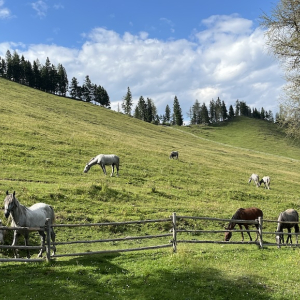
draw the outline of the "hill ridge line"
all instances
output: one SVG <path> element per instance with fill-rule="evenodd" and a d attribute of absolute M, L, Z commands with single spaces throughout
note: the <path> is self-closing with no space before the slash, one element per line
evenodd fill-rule
<path fill-rule="evenodd" d="M 215 141 L 205 138 L 198 136 L 192 133 L 187 132 L 173 127 L 168 127 L 171 129 L 179 131 L 183 133 L 191 135 L 199 139 L 210 142 L 218 144 L 224 146 L 240 150 L 248 151 L 256 153 L 261 154 L 267 155 L 275 157 L 282 158 L 298 162 L 300 162 L 300 160 L 284 156 L 273 154 L 268 153 L 251 149 L 234 146 L 227 144 Z"/>

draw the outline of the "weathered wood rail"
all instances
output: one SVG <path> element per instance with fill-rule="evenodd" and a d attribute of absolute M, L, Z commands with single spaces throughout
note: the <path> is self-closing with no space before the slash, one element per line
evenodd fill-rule
<path fill-rule="evenodd" d="M 240 244 L 247 245 L 256 244 L 262 249 L 264 245 L 263 237 L 266 235 L 275 235 L 275 232 L 263 231 L 263 222 L 282 223 L 296 223 L 294 222 L 279 222 L 276 220 L 264 220 L 261 218 L 252 221 L 246 220 L 235 220 L 236 223 L 245 223 L 254 225 L 258 225 L 258 230 L 201 230 L 177 229 L 178 221 L 186 219 L 210 221 L 215 222 L 229 222 L 232 220 L 230 219 L 204 217 L 184 216 L 173 214 L 169 218 L 149 220 L 115 222 L 95 223 L 69 224 L 51 224 L 49 219 L 48 219 L 44 228 L 30 228 L 18 227 L 14 228 L 10 227 L 0 226 L 0 230 L 20 230 L 37 231 L 44 230 L 46 233 L 46 260 L 49 261 L 55 258 L 71 256 L 79 256 L 110 253 L 117 253 L 133 251 L 140 251 L 163 248 L 172 247 L 174 252 L 176 252 L 178 243 L 226 244 L 227 245 L 232 244 L 236 245 Z M 145 224 L 150 223 L 157 223 L 160 222 L 170 222 L 172 228 L 169 232 L 155 235 L 137 236 L 130 236 L 115 238 L 103 239 L 83 240 L 51 242 L 50 235 L 51 227 L 56 228 L 62 228 L 67 227 L 71 228 L 78 227 L 84 227 L 118 225 Z M 134 240 L 140 240 L 160 238 L 167 238 L 171 237 L 173 238 L 165 243 L 158 245 L 122 249 L 104 250 L 72 253 L 56 254 L 52 256 L 50 255 L 51 247 L 56 246 L 64 245 L 111 242 L 118 242 Z M 245 232 L 258 233 L 259 238 L 258 241 L 237 242 L 233 241 L 209 240 L 194 240 L 180 239 L 179 236 L 184 233 L 205 234 L 214 234 L 228 232 L 226 231 L 237 232 Z M 0 262 L 35 262 L 46 261 L 43 258 L 35 259 L 11 258 L 0 258 Z M 19 246 L 0 245 L 0 249 L 40 249 L 41 246 Z M 267 246 L 278 246 L 278 243 L 267 243 Z M 299 235 L 296 233 L 290 233 L 290 235 Z M 298 244 L 291 244 L 294 246 L 300 246 Z M 286 246 L 286 244 L 281 244 L 281 246 Z M 284 234 L 289 234 L 285 232 Z"/>

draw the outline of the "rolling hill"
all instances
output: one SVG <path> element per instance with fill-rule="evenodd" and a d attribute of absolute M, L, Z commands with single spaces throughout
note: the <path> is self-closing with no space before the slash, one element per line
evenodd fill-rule
<path fill-rule="evenodd" d="M 168 217 L 173 211 L 185 215 L 230 218 L 239 207 L 257 206 L 263 210 L 265 219 L 277 220 L 279 212 L 291 207 L 299 210 L 300 146 L 284 137 L 284 133 L 274 124 L 260 120 L 238 117 L 234 121 L 207 127 L 202 126 L 180 127 L 156 126 L 110 110 L 90 104 L 44 93 L 0 78 L 0 166 L 0 195 L 4 199 L 6 190 L 15 191 L 20 202 L 28 206 L 38 202 L 46 202 L 54 207 L 58 223 L 72 223 L 152 219 Z M 15 276 L 18 271 L 25 282 L 28 267 L 39 274 L 41 281 L 45 281 L 48 274 L 61 278 L 61 285 L 67 284 L 64 277 L 72 278 L 78 297 L 83 297 L 87 291 L 76 283 L 81 282 L 80 271 L 94 279 L 94 290 L 100 284 L 107 294 L 111 287 L 114 295 L 118 298 L 120 286 L 127 284 L 129 276 L 136 286 L 132 293 L 124 293 L 122 299 L 139 299 L 140 285 L 141 278 L 155 277 L 151 284 L 168 292 L 167 297 L 173 295 L 174 269 L 179 270 L 178 276 L 186 288 L 186 295 L 193 295 L 194 290 L 185 278 L 194 272 L 196 280 L 204 280 L 205 284 L 200 290 L 221 300 L 224 290 L 215 288 L 213 295 L 209 289 L 211 281 L 217 282 L 225 274 L 232 285 L 238 278 L 248 285 L 253 294 L 267 300 L 271 294 L 277 300 L 291 290 L 278 283 L 283 277 L 287 278 L 288 268 L 275 278 L 267 273 L 276 267 L 278 252 L 273 248 L 262 252 L 244 247 L 240 252 L 233 247 L 196 247 L 188 248 L 183 245 L 177 258 L 168 252 L 155 252 L 156 258 L 151 254 L 133 254 L 109 258 L 109 263 L 101 257 L 68 262 L 43 267 L 40 272 L 38 266 L 16 266 L 14 271 L 7 266 L 2 269 L 3 276 Z M 100 153 L 119 155 L 121 162 L 120 177 L 105 176 L 98 166 L 94 166 L 87 174 L 83 174 L 83 168 L 90 159 Z M 271 176 L 271 190 L 255 187 L 253 183 L 248 184 L 248 178 L 253 173 Z M 101 269 L 113 263 L 121 266 L 110 273 L 100 272 L 98 278 L 91 269 L 91 260 Z M 259 267 L 266 288 L 261 289 L 258 279 L 247 283 L 244 276 L 253 277 Z M 299 254 L 298 248 L 295 252 L 285 251 L 286 256 L 280 258 L 281 265 L 285 266 Z M 154 225 L 142 230 L 149 233 L 167 229 Z M 173 150 L 179 150 L 179 160 L 169 160 L 169 153 Z M 145 300 L 153 291 L 150 286 L 142 288 Z M 240 296 L 240 287 L 237 283 L 230 292 Z M 62 294 L 67 299 L 71 299 L 70 290 L 66 287 Z M 200 271 L 204 258 L 208 266 L 205 274 Z M 160 285 L 161 268 L 167 284 Z M 100 294 L 89 291 L 91 299 Z M 199 226 L 189 221 L 184 226 Z M 179 291 L 179 296 L 173 299 L 180 299 L 180 283 L 175 290 Z M 248 265 L 249 256 L 253 261 L 253 266 Z M 89 236 L 90 232 L 84 232 L 82 238 Z M 247 289 L 242 289 L 242 295 L 247 295 Z M 127 230 L 118 228 L 117 234 Z M 288 285 L 295 287 L 293 279 Z M 158 265 L 154 263 L 157 258 L 161 261 Z M 240 236 L 235 234 L 234 239 L 239 240 Z M 218 224 L 218 228 L 222 229 L 224 224 Z M 270 230 L 274 231 L 275 227 L 270 225 Z M 232 262 L 232 256 L 239 258 Z M 112 232 L 102 232 L 108 236 Z M 69 236 L 67 231 L 62 237 Z M 226 263 L 231 260 L 231 267 Z M 296 276 L 297 271 L 290 271 Z M 261 266 L 262 261 L 268 262 Z"/>

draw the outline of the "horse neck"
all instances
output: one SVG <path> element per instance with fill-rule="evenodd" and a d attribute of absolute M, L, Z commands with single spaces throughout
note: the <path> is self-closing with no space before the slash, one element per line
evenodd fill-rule
<path fill-rule="evenodd" d="M 98 161 L 96 157 L 92 159 L 91 159 L 89 163 L 87 165 L 90 167 L 96 164 L 97 164 Z"/>
<path fill-rule="evenodd" d="M 234 228 L 236 224 L 237 223 L 231 222 L 229 222 L 228 227 L 227 226 L 228 230 L 230 230 L 234 229 Z"/>
<path fill-rule="evenodd" d="M 14 201 L 15 201 L 15 205 L 14 209 L 11 212 L 12 219 L 16 226 L 17 225 L 23 226 L 19 223 L 22 221 L 22 217 L 24 216 L 27 209 L 27 207 L 23 205 L 15 198 Z"/>

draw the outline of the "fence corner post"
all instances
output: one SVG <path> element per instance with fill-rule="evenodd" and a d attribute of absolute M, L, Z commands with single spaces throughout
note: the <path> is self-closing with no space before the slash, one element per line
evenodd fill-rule
<path fill-rule="evenodd" d="M 52 226 L 50 218 L 47 218 L 46 221 L 46 233 L 47 243 L 46 241 L 47 245 L 46 250 L 47 262 L 50 262 L 51 258 L 50 259 L 51 255 L 50 256 L 51 248 L 51 224 Z"/>
<path fill-rule="evenodd" d="M 259 225 L 258 231 L 259 235 L 259 240 L 260 248 L 263 248 L 263 243 L 262 230 L 263 220 L 260 216 L 258 219 Z"/>
<path fill-rule="evenodd" d="M 173 242 L 172 240 L 173 246 L 173 252 L 176 253 L 177 249 L 177 236 L 176 221 L 176 214 L 177 213 L 173 212 L 172 217 L 173 233 Z"/>

